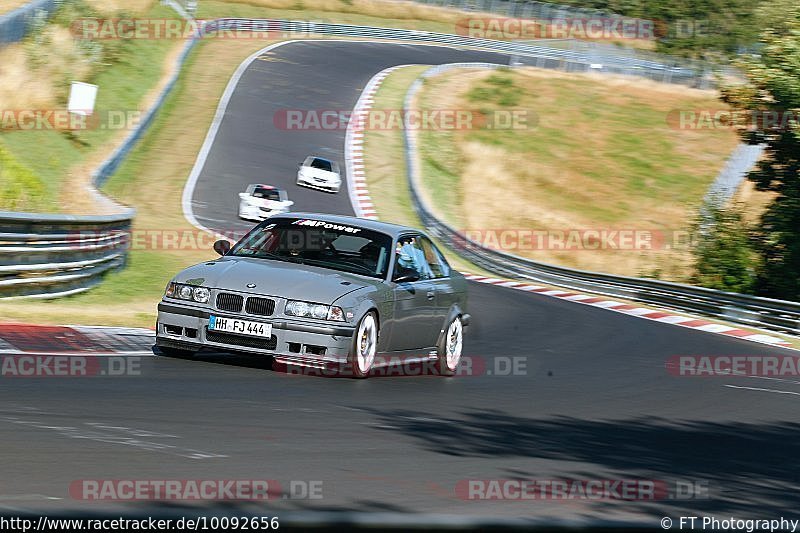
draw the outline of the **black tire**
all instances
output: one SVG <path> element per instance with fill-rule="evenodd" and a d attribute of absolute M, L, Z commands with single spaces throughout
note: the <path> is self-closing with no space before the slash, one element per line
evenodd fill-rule
<path fill-rule="evenodd" d="M 361 378 L 367 378 L 372 368 L 377 350 L 377 346 L 379 330 L 378 320 L 375 311 L 369 311 L 359 321 L 355 329 L 348 359 L 352 377 Z M 365 351 L 371 353 L 371 357 L 364 357 Z"/>

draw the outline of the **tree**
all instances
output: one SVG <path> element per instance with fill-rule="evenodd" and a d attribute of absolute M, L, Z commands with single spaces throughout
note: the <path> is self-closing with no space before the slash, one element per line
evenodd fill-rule
<path fill-rule="evenodd" d="M 800 4 L 795 0 L 775 0 L 759 7 L 756 14 L 761 33 L 759 54 L 746 57 L 739 62 L 747 80 L 743 85 L 724 87 L 723 100 L 745 113 L 746 119 L 739 126 L 741 137 L 750 142 L 762 142 L 766 144 L 765 156 L 748 176 L 761 191 L 773 191 L 777 194 L 762 216 L 760 226 L 756 230 L 756 249 L 760 257 L 755 288 L 758 294 L 775 298 L 800 300 L 800 174 L 800 127 L 797 120 L 800 115 Z"/>

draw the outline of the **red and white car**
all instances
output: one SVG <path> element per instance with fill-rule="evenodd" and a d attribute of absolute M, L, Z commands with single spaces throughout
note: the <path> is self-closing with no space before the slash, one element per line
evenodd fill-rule
<path fill-rule="evenodd" d="M 288 200 L 288 195 L 286 191 L 270 185 L 258 184 L 250 184 L 244 192 L 239 193 L 240 200 L 239 209 L 239 217 L 246 220 L 261 221 L 272 215 L 286 213 L 295 202 Z"/>

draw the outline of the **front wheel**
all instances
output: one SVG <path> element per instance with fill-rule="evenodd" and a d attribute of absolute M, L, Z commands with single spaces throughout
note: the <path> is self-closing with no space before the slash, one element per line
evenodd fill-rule
<path fill-rule="evenodd" d="M 362 378 L 367 377 L 374 363 L 377 349 L 378 331 L 378 325 L 376 316 L 374 312 L 370 311 L 362 317 L 357 326 L 351 347 L 349 361 L 352 367 L 352 372 L 354 377 Z"/>
<path fill-rule="evenodd" d="M 449 323 L 437 349 L 437 369 L 442 375 L 451 376 L 455 374 L 457 370 L 461 360 L 463 344 L 463 326 L 460 316 L 455 316 Z"/>

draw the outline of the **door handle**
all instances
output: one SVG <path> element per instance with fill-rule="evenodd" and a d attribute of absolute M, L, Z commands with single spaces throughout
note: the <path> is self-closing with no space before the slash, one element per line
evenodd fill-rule
<path fill-rule="evenodd" d="M 431 300 L 435 298 L 435 291 L 432 290 L 428 290 L 426 294 L 428 300 Z"/>

